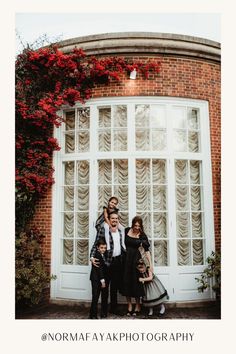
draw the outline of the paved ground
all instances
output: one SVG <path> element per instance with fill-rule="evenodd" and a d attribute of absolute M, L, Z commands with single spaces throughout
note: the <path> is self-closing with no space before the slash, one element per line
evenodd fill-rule
<path fill-rule="evenodd" d="M 147 316 L 147 313 L 145 309 L 143 309 L 140 315 L 136 317 L 133 316 L 131 317 L 126 316 L 126 306 L 120 305 L 119 309 L 122 315 L 118 316 L 109 314 L 107 319 L 127 319 L 131 320 L 140 319 L 184 319 L 221 319 L 220 306 L 213 303 L 208 305 L 208 306 L 191 308 L 169 307 L 166 310 L 164 317 L 159 318 L 157 315 L 157 308 L 152 317 Z M 51 304 L 35 309 L 28 309 L 24 311 L 18 311 L 16 314 L 16 319 L 88 319 L 89 309 L 87 305 L 64 305 Z"/>

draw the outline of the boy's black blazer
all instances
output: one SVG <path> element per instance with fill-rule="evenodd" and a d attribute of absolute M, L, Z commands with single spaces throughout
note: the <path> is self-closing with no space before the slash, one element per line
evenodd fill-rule
<path fill-rule="evenodd" d="M 90 276 L 90 280 L 100 282 L 101 279 L 107 279 L 107 267 L 105 263 L 105 261 L 102 256 L 100 252 L 96 250 L 95 255 L 94 253 L 94 258 L 97 258 L 99 261 L 99 267 L 94 267 L 96 266 L 92 265 Z"/>

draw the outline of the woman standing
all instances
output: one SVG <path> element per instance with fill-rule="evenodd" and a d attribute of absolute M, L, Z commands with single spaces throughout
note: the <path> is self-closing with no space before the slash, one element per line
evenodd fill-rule
<path fill-rule="evenodd" d="M 135 316 L 139 314 L 141 309 L 140 302 L 140 297 L 144 296 L 144 289 L 143 285 L 139 280 L 139 273 L 137 269 L 137 263 L 141 256 L 139 249 L 141 243 L 145 250 L 147 258 L 152 269 L 151 263 L 151 259 L 149 249 L 150 245 L 147 237 L 143 229 L 143 222 L 141 217 L 135 216 L 132 221 L 132 226 L 125 229 L 125 234 L 126 256 L 124 267 L 123 292 L 122 292 L 125 297 L 126 295 L 128 307 L 127 316 L 135 315 Z M 132 298 L 135 298 L 135 307 L 134 312 L 132 312 Z"/>

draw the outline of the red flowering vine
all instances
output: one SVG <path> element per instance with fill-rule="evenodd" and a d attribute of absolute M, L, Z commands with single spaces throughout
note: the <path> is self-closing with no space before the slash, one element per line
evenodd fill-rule
<path fill-rule="evenodd" d="M 18 225 L 24 225 L 32 214 L 34 205 L 38 198 L 45 193 L 53 182 L 53 170 L 51 162 L 52 152 L 60 149 L 57 141 L 52 137 L 53 127 L 60 126 L 62 119 L 57 113 L 62 105 L 74 105 L 76 101 L 83 103 L 92 97 L 92 90 L 95 85 L 106 84 L 113 80 L 120 80 L 121 75 L 128 74 L 134 69 L 140 72 L 147 79 L 150 71 L 158 73 L 161 65 L 153 61 L 144 63 L 136 62 L 119 57 L 112 57 L 101 59 L 94 57 L 87 57 L 82 49 L 74 49 L 70 54 L 65 54 L 54 45 L 36 50 L 26 49 L 17 57 L 16 64 L 16 210 Z"/>

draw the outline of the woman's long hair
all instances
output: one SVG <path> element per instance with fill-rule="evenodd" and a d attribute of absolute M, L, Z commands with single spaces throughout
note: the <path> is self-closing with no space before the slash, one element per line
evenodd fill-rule
<path fill-rule="evenodd" d="M 138 222 L 140 226 L 140 229 L 141 233 L 144 233 L 143 226 L 143 221 L 141 217 L 139 216 L 135 216 L 132 220 L 132 229 L 137 222 Z"/>

